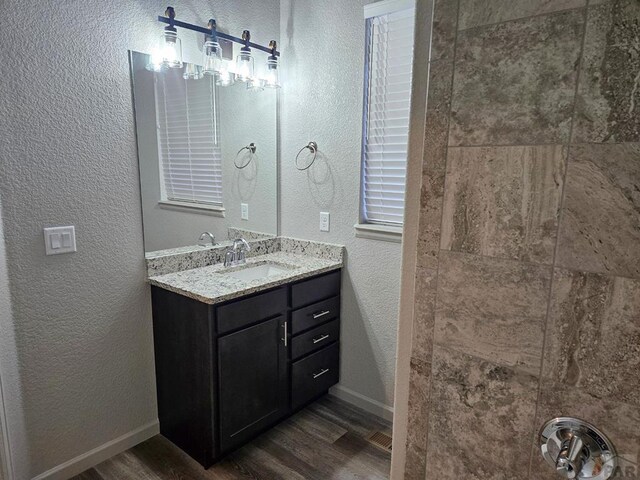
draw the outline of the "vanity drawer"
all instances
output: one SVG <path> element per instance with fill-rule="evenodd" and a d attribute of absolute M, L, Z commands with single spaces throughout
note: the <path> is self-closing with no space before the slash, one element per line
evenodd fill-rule
<path fill-rule="evenodd" d="M 339 294 L 341 283 L 341 271 L 337 271 L 295 284 L 291 287 L 292 297 L 292 308 L 298 308 Z"/>
<path fill-rule="evenodd" d="M 305 355 L 332 343 L 339 339 L 340 331 L 340 323 L 339 319 L 335 319 L 327 323 L 307 332 L 292 338 L 291 343 L 291 358 L 294 360 Z"/>
<path fill-rule="evenodd" d="M 298 409 L 324 392 L 330 387 L 339 381 L 339 344 L 335 343 L 299 361 L 292 364 L 292 409 Z"/>
<path fill-rule="evenodd" d="M 274 290 L 230 303 L 217 308 L 217 324 L 218 334 L 221 335 L 226 333 L 277 315 L 282 314 L 286 311 L 287 299 L 287 292 L 285 287 Z"/>
<path fill-rule="evenodd" d="M 291 323 L 291 334 L 295 335 L 301 332 L 317 326 L 328 321 L 338 317 L 340 309 L 340 297 L 338 296 L 310 305 L 307 307 L 296 310 L 292 312 Z"/>

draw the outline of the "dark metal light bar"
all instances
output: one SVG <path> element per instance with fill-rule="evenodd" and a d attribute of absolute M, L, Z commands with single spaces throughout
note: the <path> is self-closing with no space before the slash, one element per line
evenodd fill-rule
<path fill-rule="evenodd" d="M 206 35 L 211 35 L 212 30 L 207 28 L 180 21 L 163 16 L 158 16 L 158 21 L 175 27 L 178 27 L 205 34 Z M 244 46 L 247 43 L 242 39 L 216 30 L 216 36 L 240 44 Z M 280 52 L 264 46 L 250 42 L 249 41 L 248 46 L 256 49 L 276 56 L 280 56 Z"/>

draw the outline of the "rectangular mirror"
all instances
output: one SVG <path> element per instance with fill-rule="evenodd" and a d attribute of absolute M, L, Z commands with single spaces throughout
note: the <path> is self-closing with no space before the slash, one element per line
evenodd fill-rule
<path fill-rule="evenodd" d="M 130 61 L 135 112 L 141 189 L 145 251 L 149 252 L 197 244 L 202 232 L 211 232 L 218 244 L 228 240 L 230 229 L 242 230 L 245 237 L 277 235 L 277 91 L 272 89 L 252 90 L 242 81 L 228 86 L 216 86 L 213 76 L 200 74 L 200 66 L 186 63 L 182 69 L 172 68 L 159 72 L 148 71 L 149 55 L 130 51 Z"/>

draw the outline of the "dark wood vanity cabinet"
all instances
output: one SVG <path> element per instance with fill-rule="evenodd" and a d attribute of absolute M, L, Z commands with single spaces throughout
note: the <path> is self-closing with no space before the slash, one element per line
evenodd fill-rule
<path fill-rule="evenodd" d="M 327 392 L 339 379 L 340 289 L 340 270 L 216 305 L 209 305 L 158 287 L 152 287 L 154 337 L 158 406 L 161 433 L 207 468 L 217 460 Z"/>

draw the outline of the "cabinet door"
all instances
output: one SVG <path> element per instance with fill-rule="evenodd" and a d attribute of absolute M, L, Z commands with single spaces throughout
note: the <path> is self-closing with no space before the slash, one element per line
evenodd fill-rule
<path fill-rule="evenodd" d="M 280 316 L 219 338 L 218 343 L 219 401 L 220 443 L 221 453 L 225 453 L 247 441 L 286 415 L 288 408 L 288 397 L 287 392 L 288 376 L 286 348 L 282 339 L 284 328 L 285 316 Z"/>

